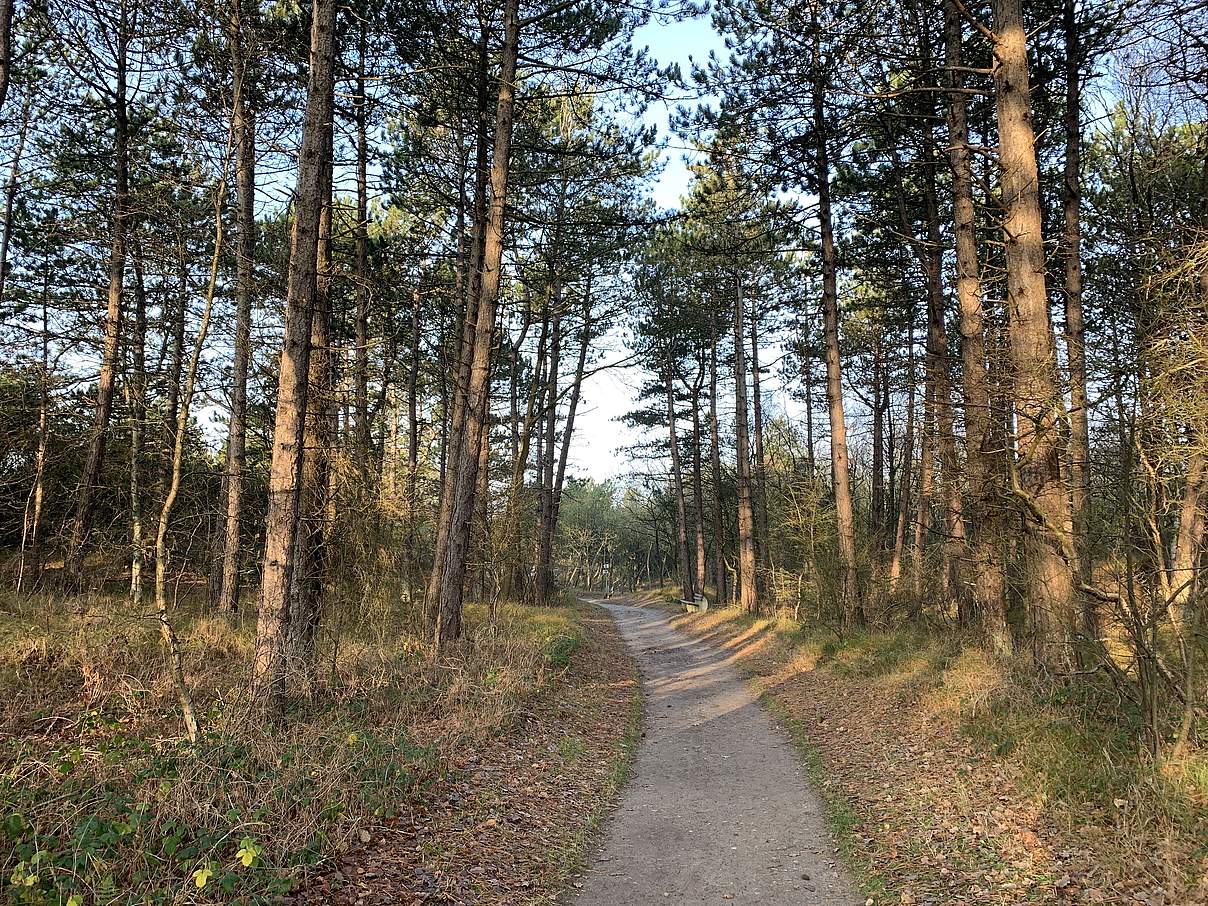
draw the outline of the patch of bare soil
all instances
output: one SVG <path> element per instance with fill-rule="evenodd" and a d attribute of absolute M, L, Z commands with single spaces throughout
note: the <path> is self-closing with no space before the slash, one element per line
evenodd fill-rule
<path fill-rule="evenodd" d="M 604 813 L 612 806 L 630 760 L 640 710 L 636 669 L 610 617 L 595 609 L 583 618 L 588 631 L 564 672 L 506 736 L 465 747 L 450 757 L 445 777 L 421 793 L 391 825 L 360 833 L 360 841 L 291 901 L 301 906 L 332 903 L 359 906 L 379 904 L 550 904 L 584 856 Z"/>
<path fill-rule="evenodd" d="M 935 701 L 934 686 L 902 671 L 868 679 L 818 665 L 815 655 L 785 643 L 767 622 L 744 626 L 723 610 L 699 617 L 681 616 L 673 621 L 682 629 L 734 653 L 800 741 L 816 752 L 815 775 L 830 803 L 853 866 L 864 875 L 874 903 L 999 905 L 1076 903 L 1185 904 L 1205 902 L 1196 894 L 1169 894 L 1139 870 L 1135 878 L 1105 872 L 1097 847 L 1100 830 L 1090 824 L 1062 827 L 1045 804 L 1023 790 L 1011 762 L 977 750 L 960 730 L 952 703 Z"/>

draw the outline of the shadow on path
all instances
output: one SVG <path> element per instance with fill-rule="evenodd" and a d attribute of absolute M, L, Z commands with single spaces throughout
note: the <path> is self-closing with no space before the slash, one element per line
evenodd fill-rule
<path fill-rule="evenodd" d="M 626 787 L 619 807 L 608 823 L 603 846 L 586 873 L 582 888 L 567 900 L 577 906 L 631 906 L 648 903 L 804 904 L 808 906 L 846 906 L 863 902 L 835 856 L 821 800 L 811 788 L 792 744 L 759 704 L 749 683 L 733 665 L 736 653 L 707 646 L 670 626 L 665 612 L 586 598 L 611 612 L 641 669 L 646 711 L 633 779 Z"/>

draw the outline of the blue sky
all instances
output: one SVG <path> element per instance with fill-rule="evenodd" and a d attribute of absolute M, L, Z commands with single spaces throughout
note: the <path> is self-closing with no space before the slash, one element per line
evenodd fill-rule
<path fill-rule="evenodd" d="M 576 473 L 589 475 L 596 480 L 627 476 L 633 467 L 622 450 L 641 439 L 618 420 L 634 408 L 639 386 L 645 377 L 639 368 L 604 369 L 584 381 L 582 409 L 576 425 L 576 436 L 572 444 L 571 463 Z M 653 21 L 637 32 L 636 44 L 646 46 L 662 66 L 678 62 L 685 77 L 689 74 L 692 60 L 703 60 L 711 50 L 723 56 L 724 46 L 721 36 L 714 31 L 707 16 L 665 23 Z M 675 207 L 688 185 L 689 176 L 677 138 L 670 133 L 668 123 L 675 104 L 660 103 L 651 106 L 646 119 L 658 127 L 661 138 L 669 139 L 669 147 L 663 151 L 665 166 L 653 190 L 653 198 L 661 208 Z M 616 361 L 627 355 L 617 331 L 601 339 L 599 351 L 604 362 Z"/>

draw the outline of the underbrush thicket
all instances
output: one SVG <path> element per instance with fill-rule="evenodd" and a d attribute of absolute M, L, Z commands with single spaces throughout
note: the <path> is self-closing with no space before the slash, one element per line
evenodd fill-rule
<path fill-rule="evenodd" d="M 1155 761 L 1142 738 L 1153 717 L 1140 714 L 1106 671 L 1064 680 L 1042 677 L 1029 665 L 1001 661 L 950 632 L 936 633 L 917 628 L 839 634 L 785 617 L 754 617 L 729 608 L 692 618 L 693 630 L 725 641 L 758 676 L 775 679 L 764 683 L 777 710 L 777 684 L 804 671 L 817 671 L 840 682 L 870 686 L 939 734 L 961 734 L 975 750 L 1008 768 L 1021 792 L 1033 798 L 1055 831 L 1093 850 L 1095 860 L 1120 877 L 1129 877 L 1143 864 L 1156 875 L 1177 877 L 1181 890 L 1202 889 L 1208 864 L 1208 752 L 1192 746 L 1178 761 Z M 838 834 L 850 833 L 855 821 L 845 803 L 834 803 Z M 1178 730 L 1179 708 L 1161 716 L 1163 730 L 1173 736 Z M 1199 726 L 1193 738 L 1204 739 L 1208 726 Z"/>
<path fill-rule="evenodd" d="M 485 739 L 506 729 L 527 701 L 567 665 L 582 636 L 577 610 L 505 607 L 492 627 L 483 608 L 469 607 L 470 631 L 453 659 L 434 661 L 426 628 L 384 601 L 400 599 L 399 590 L 384 583 L 377 591 L 372 635 L 360 631 L 354 614 L 345 614 L 320 644 L 318 675 L 311 696 L 270 721 L 251 711 L 245 695 L 255 632 L 255 614 L 215 615 L 182 600 L 177 630 L 184 644 L 186 669 L 206 731 L 196 746 L 184 740 L 173 689 L 166 677 L 157 624 L 151 614 L 132 614 L 124 596 L 4 601 L 0 607 L 0 883 L 8 901 L 35 904 L 265 902 L 287 891 L 306 867 L 337 851 L 367 826 L 386 821 L 411 798 L 442 779 L 447 751 L 471 739 Z"/>

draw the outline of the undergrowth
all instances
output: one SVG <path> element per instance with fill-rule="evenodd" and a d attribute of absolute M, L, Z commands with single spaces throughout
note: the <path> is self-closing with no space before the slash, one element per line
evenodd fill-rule
<path fill-rule="evenodd" d="M 203 717 L 204 736 L 195 746 L 183 739 L 173 693 L 165 678 L 156 624 L 150 614 L 133 614 L 125 598 L 92 597 L 81 600 L 0 601 L 0 889 L 10 903 L 35 904 L 270 902 L 288 891 L 306 869 L 339 850 L 368 825 L 380 824 L 445 775 L 445 753 L 471 738 L 486 739 L 506 729 L 523 705 L 568 664 L 582 637 L 577 610 L 506 608 L 493 628 L 481 608 L 468 608 L 470 632 L 456 658 L 434 664 L 424 632 L 389 608 L 377 607 L 372 621 L 344 611 L 321 643 L 318 682 L 312 698 L 291 702 L 283 715 L 268 721 L 252 714 L 244 697 L 254 640 L 254 615 L 218 616 L 183 602 L 178 629 L 184 643 L 188 677 Z"/>

